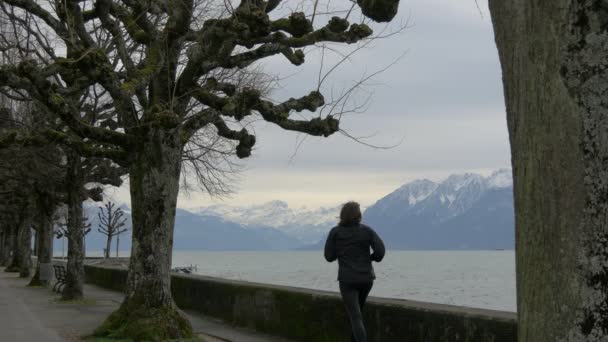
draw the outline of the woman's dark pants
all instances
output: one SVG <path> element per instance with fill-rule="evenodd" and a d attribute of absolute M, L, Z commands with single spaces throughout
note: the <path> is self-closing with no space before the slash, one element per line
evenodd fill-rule
<path fill-rule="evenodd" d="M 368 295 L 373 285 L 373 282 L 365 283 L 352 283 L 340 282 L 340 290 L 345 306 L 351 325 L 352 330 L 351 337 L 351 342 L 367 342 L 367 335 L 363 320 L 362 311 Z"/>

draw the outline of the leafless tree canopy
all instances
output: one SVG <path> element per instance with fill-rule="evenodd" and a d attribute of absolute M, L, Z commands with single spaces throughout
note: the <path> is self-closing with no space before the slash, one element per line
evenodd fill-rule
<path fill-rule="evenodd" d="M 124 211 L 120 207 L 116 208 L 116 204 L 112 202 L 107 202 L 103 207 L 99 208 L 98 217 L 100 223 L 97 230 L 106 236 L 107 240 L 105 252 L 105 257 L 109 259 L 110 255 L 111 244 L 113 237 L 118 236 L 129 229 L 125 227 L 127 219 L 124 216 Z"/>
<path fill-rule="evenodd" d="M 0 85 L 5 93 L 20 99 L 32 98 L 57 115 L 71 130 L 46 129 L 45 136 L 69 145 L 85 155 L 108 157 L 126 167 L 131 161 L 130 151 L 137 148 L 138 136 L 152 126 L 179 130 L 183 151 L 184 171 L 196 176 L 210 193 L 222 193 L 229 190 L 219 176 L 236 171 L 239 167 L 227 157 L 234 153 L 241 158 L 249 156 L 256 139 L 248 130 L 246 118 L 253 116 L 273 123 L 285 129 L 314 135 L 327 136 L 338 130 L 338 121 L 330 111 L 325 117 L 311 116 L 303 120 L 290 118 L 292 112 L 315 111 L 326 103 L 318 88 L 299 98 L 276 103 L 267 98 L 275 79 L 259 68 L 257 62 L 270 56 L 281 55 L 294 65 L 304 64 L 306 48 L 331 43 L 355 43 L 371 38 L 372 30 L 364 23 L 350 23 L 348 19 L 354 17 L 352 3 L 343 4 L 270 1 L 244 1 L 239 4 L 216 0 L 164 1 L 133 1 L 97 0 L 75 1 L 6 0 L 0 6 L 3 20 L 11 24 L 0 35 L 0 50 L 3 56 L 18 54 L 24 59 L 18 63 L 5 63 L 0 70 Z"/>
<path fill-rule="evenodd" d="M 7 23 L 13 39 L 0 32 L 0 54 L 17 54 L 21 59 L 0 65 L 0 88 L 5 95 L 21 101 L 32 101 L 55 120 L 39 129 L 35 139 L 17 136 L 6 138 L 7 143 L 40 139 L 68 146 L 68 184 L 83 181 L 80 156 L 102 158 L 128 169 L 133 221 L 132 247 L 125 302 L 98 333 L 102 336 L 114 336 L 116 332 L 134 340 L 165 340 L 192 336 L 191 326 L 177 310 L 170 294 L 170 269 L 175 212 L 181 173 L 191 172 L 209 193 L 222 193 L 230 190 L 219 176 L 236 170 L 230 155 L 245 158 L 251 155 L 256 139 L 250 123 L 260 119 L 286 130 L 313 136 L 327 137 L 339 131 L 339 121 L 350 92 L 340 95 L 335 103 L 326 102 L 321 85 L 327 77 L 320 76 L 318 86 L 307 93 L 282 101 L 273 101 L 268 94 L 276 79 L 261 68 L 260 61 L 276 56 L 296 66 L 303 65 L 308 53 L 316 48 L 334 49 L 331 45 L 363 44 L 374 37 L 366 18 L 382 21 L 393 19 L 399 0 L 370 0 L 326 2 L 301 0 L 244 0 L 237 2 L 214 0 L 3 0 L 0 4 L 0 19 Z M 82 210 L 80 198 L 70 195 L 69 206 L 71 226 L 78 227 Z M 82 264 L 74 260 L 74 284 L 82 283 Z M 154 330 L 130 328 L 159 321 Z"/>

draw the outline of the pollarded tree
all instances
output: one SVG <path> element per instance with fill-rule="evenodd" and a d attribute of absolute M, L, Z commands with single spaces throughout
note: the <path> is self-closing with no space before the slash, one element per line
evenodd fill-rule
<path fill-rule="evenodd" d="M 23 186 L 20 193 L 24 195 L 36 194 L 36 202 L 49 204 L 49 198 L 55 203 L 60 200 L 67 204 L 67 225 L 65 233 L 68 238 L 68 255 L 66 284 L 63 288 L 62 300 L 80 299 L 83 295 L 85 245 L 82 215 L 82 203 L 87 197 L 101 202 L 102 185 L 120 186 L 124 169 L 106 159 L 99 157 L 96 153 L 96 143 L 84 144 L 81 136 L 72 132 L 43 106 L 39 105 L 28 93 L 15 88 L 1 87 L 0 92 L 0 111 L 11 114 L 8 126 L 0 137 L 0 148 L 3 152 L 18 151 L 2 161 L 7 167 L 21 179 L 21 183 L 33 185 L 28 187 Z M 30 14 L 17 13 L 12 9 L 0 3 L 0 58 L 4 64 L 16 64 L 25 60 L 32 61 L 32 58 L 45 66 L 53 57 L 48 55 L 52 42 L 46 40 L 42 41 Z M 111 117 L 113 113 L 107 113 L 107 106 L 99 106 L 100 100 L 104 95 L 103 91 L 99 92 L 95 89 L 84 89 L 65 95 L 78 103 L 81 111 L 78 116 L 79 121 L 91 125 Z M 42 261 L 50 259 L 52 236 L 50 218 L 55 208 L 51 205 L 37 210 L 37 227 L 42 228 L 39 235 L 46 237 L 38 241 L 44 242 Z M 51 75 L 46 79 L 53 84 L 61 83 L 61 75 Z M 26 262 L 29 258 L 21 258 L 17 253 L 15 261 Z M 31 165 L 25 167 L 18 160 L 24 160 Z M 101 38 L 98 43 L 105 45 L 105 41 Z M 29 108 L 29 110 L 17 110 L 21 108 Z M 92 188 L 86 184 L 94 184 Z M 21 153 L 28 150 L 29 154 Z M 26 251 L 24 246 L 20 250 Z"/>
<path fill-rule="evenodd" d="M 608 336 L 608 111 L 608 6 L 606 1 L 541 0 L 537 1 L 513 0 L 490 0 L 490 6 L 502 68 L 514 175 L 518 320 L 518 342 L 549 342 L 608 341 Z"/>
<path fill-rule="evenodd" d="M 68 214 L 63 220 L 63 222 L 61 222 L 55 227 L 54 234 L 57 239 L 65 237 L 70 239 L 70 232 L 69 225 L 67 222 L 69 219 Z M 91 231 L 92 224 L 88 222 L 88 216 L 82 216 L 80 222 L 80 230 L 82 230 L 81 234 L 83 238 Z"/>
<path fill-rule="evenodd" d="M 30 61 L 0 67 L 0 86 L 26 92 L 50 112 L 54 113 L 70 128 L 70 132 L 82 138 L 78 143 L 80 150 L 108 158 L 128 168 L 132 203 L 133 241 L 126 297 L 119 310 L 112 314 L 97 333 L 101 335 L 123 336 L 139 340 L 167 339 L 192 336 L 191 325 L 177 310 L 170 293 L 170 268 L 175 214 L 184 147 L 202 130 L 211 130 L 218 138 L 236 142 L 235 153 L 240 158 L 249 157 L 256 140 L 255 136 L 240 123 L 253 115 L 286 130 L 326 137 L 339 130 L 339 120 L 331 115 L 305 117 L 302 112 L 314 112 L 326 102 L 318 88 L 303 96 L 278 103 L 269 100 L 256 88 L 239 86 L 222 76 L 226 72 L 242 70 L 267 57 L 282 55 L 296 67 L 305 61 L 304 48 L 326 43 L 353 44 L 370 38 L 373 30 L 364 22 L 350 23 L 355 4 L 345 2 L 332 12 L 341 16 L 328 17 L 314 6 L 307 12 L 289 12 L 288 0 L 244 0 L 232 7 L 232 3 L 195 0 L 91 0 L 79 1 L 57 0 L 42 3 L 32 0 L 4 0 L 16 23 L 21 13 L 30 15 L 35 25 L 26 25 L 31 30 L 42 30 L 46 33 L 35 35 L 40 46 L 49 47 L 48 39 L 58 40 L 64 49 L 39 49 L 45 63 Z M 106 104 L 116 114 L 102 125 L 93 125 L 80 120 L 81 105 L 74 95 L 93 87 L 101 88 L 109 95 Z M 398 0 L 359 0 L 365 16 L 382 21 L 390 20 L 396 13 Z M 57 130 L 46 133 L 67 144 L 75 142 Z M 294 112 L 302 113 L 296 120 Z"/>
<path fill-rule="evenodd" d="M 107 236 L 107 240 L 106 241 L 105 258 L 110 258 L 111 243 L 114 236 L 118 237 L 122 233 L 126 232 L 129 228 L 123 228 L 125 225 L 127 220 L 124 216 L 124 212 L 120 207 L 115 209 L 115 203 L 111 202 L 107 202 L 103 208 L 99 208 L 98 218 L 100 223 L 98 229 L 99 232 Z"/>
<path fill-rule="evenodd" d="M 13 243 L 15 252 L 8 270 L 21 269 L 24 277 L 30 268 L 25 266 L 29 259 L 29 231 L 21 228 L 33 224 L 37 231 L 37 241 L 41 250 L 40 262 L 49 263 L 52 256 L 52 215 L 58 205 L 62 202 L 67 204 L 67 222 L 62 233 L 68 237 L 68 259 L 66 285 L 63 289 L 62 300 L 82 299 L 84 278 L 84 237 L 91 228 L 82 215 L 82 202 L 88 198 L 98 201 L 102 200 L 102 185 L 108 184 L 118 186 L 122 183 L 121 177 L 125 170 L 106 159 L 94 157 L 83 158 L 70 147 L 60 146 L 52 137 L 45 134 L 51 126 L 61 131 L 62 124 L 55 124 L 53 118 L 43 110 L 33 110 L 29 99 L 17 93 L 8 93 L 14 100 L 12 106 L 0 107 L 3 112 L 12 112 L 12 130 L 5 126 L 0 141 L 0 152 L 3 157 L 0 163 L 0 178 L 7 184 L 7 177 L 11 177 L 14 190 L 11 196 L 24 200 L 18 203 L 29 203 L 26 210 L 19 207 L 18 213 L 26 213 L 31 217 L 19 216 L 18 234 L 27 234 L 15 239 L 21 243 Z M 84 115 L 83 120 L 88 119 L 95 114 Z M 64 134 L 71 139 L 75 139 L 74 135 Z M 38 284 L 35 276 L 31 284 Z M 10 110 L 13 106 L 21 110 Z M 38 266 L 35 275 L 39 274 Z"/>
<path fill-rule="evenodd" d="M 13 248 L 12 243 L 13 241 L 12 236 L 14 227 L 13 220 L 11 217 L 14 214 L 6 209 L 10 208 L 7 203 L 3 203 L 8 199 L 12 192 L 4 192 L 4 191 L 0 193 L 0 221 L 1 219 L 0 228 L 0 266 L 7 266 L 10 262 L 11 253 Z"/>
<path fill-rule="evenodd" d="M 38 261 L 34 274 L 29 284 L 31 286 L 46 286 L 50 285 L 50 279 L 41 279 L 41 264 L 49 265 L 52 261 L 53 249 L 53 215 L 58 206 L 62 203 L 56 191 L 44 191 L 47 189 L 36 189 L 36 198 L 34 226 L 36 233 L 36 254 Z"/>
<path fill-rule="evenodd" d="M 12 258 L 6 269 L 10 271 L 19 271 L 22 277 L 28 277 L 30 272 L 31 229 L 35 216 L 39 219 L 43 217 L 40 205 L 37 204 L 40 197 L 53 193 L 58 181 L 61 177 L 57 167 L 50 164 L 57 151 L 53 146 L 34 147 L 30 146 L 6 146 L 0 149 L 0 187 L 5 195 L 2 201 L 2 209 L 5 213 L 6 224 L 11 225 L 6 230 L 11 238 L 6 240 L 12 240 L 10 244 Z M 4 114 L 0 115 L 0 133 L 26 131 L 25 127 L 31 126 L 31 117 L 32 108 L 31 104 L 12 101 L 0 93 L 0 111 Z M 54 210 L 52 204 L 50 210 Z M 34 227 L 38 227 L 37 223 Z"/>

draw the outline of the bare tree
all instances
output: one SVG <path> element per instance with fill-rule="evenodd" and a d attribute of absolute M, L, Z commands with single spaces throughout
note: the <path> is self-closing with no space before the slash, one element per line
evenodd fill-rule
<path fill-rule="evenodd" d="M 68 219 L 66 215 L 60 223 L 56 225 L 54 232 L 55 237 L 58 239 L 65 237 L 70 238 Z M 85 236 L 91 231 L 92 224 L 88 222 L 88 216 L 82 216 L 81 221 L 80 229 L 82 230 L 82 235 Z"/>
<path fill-rule="evenodd" d="M 110 258 L 111 243 L 114 236 L 118 237 L 122 233 L 126 232 L 129 228 L 123 228 L 125 225 L 127 220 L 124 216 L 123 210 L 119 207 L 114 209 L 116 203 L 108 202 L 101 208 L 99 208 L 98 218 L 100 223 L 99 226 L 98 231 L 107 236 L 105 253 L 104 254 L 105 258 Z M 117 243 L 117 252 L 118 250 L 118 241 Z"/>
<path fill-rule="evenodd" d="M 61 133 L 60 138 L 77 140 L 78 136 L 69 132 L 65 124 L 49 113 L 45 106 L 41 106 L 26 92 L 15 89 L 0 88 L 0 110 L 21 115 L 9 119 L 15 128 L 0 138 L 0 148 L 12 149 L 26 148 L 40 151 L 35 159 L 46 162 L 45 167 L 32 167 L 22 174 L 38 180 L 31 189 L 45 188 L 43 192 L 36 190 L 37 194 L 63 201 L 68 205 L 68 226 L 73 228 L 66 231 L 68 237 L 68 259 L 66 285 L 63 289 L 62 298 L 68 300 L 81 298 L 83 294 L 84 271 L 83 260 L 86 253 L 81 219 L 82 215 L 82 201 L 88 198 L 101 201 L 102 184 L 121 185 L 122 169 L 108 160 L 98 157 L 93 153 L 85 158 L 77 151 L 83 145 L 67 146 L 52 132 Z M 37 50 L 41 38 L 35 28 L 37 24 L 30 13 L 15 13 L 14 9 L 0 4 L 0 19 L 2 29 L 0 33 L 0 55 L 6 62 L 13 63 L 26 60 L 38 63 L 47 64 L 49 56 Z M 88 92 L 81 91 L 66 96 L 77 101 L 81 111 L 80 119 L 88 124 L 92 124 L 99 120 L 103 121 L 109 116 L 99 104 L 99 99 L 105 95 L 92 90 Z M 38 222 L 36 226 L 45 228 L 39 235 L 52 235 L 48 230 L 51 224 Z M 60 77 L 49 76 L 47 80 L 53 84 L 61 82 Z M 50 217 L 49 213 L 40 211 L 37 217 Z M 50 246 L 45 246 L 45 259 L 49 258 Z M 16 156 L 5 160 L 10 164 L 15 164 Z M 44 150 L 54 156 L 54 160 L 45 156 Z M 94 187 L 84 187 L 88 183 L 96 183 Z M 52 212 L 53 207 L 39 209 Z M 44 186 L 44 182 L 51 182 L 52 186 Z M 61 175 L 61 179 L 57 178 L 57 172 Z M 29 260 L 29 258 L 19 258 L 19 260 Z M 24 107 L 30 110 L 18 110 Z M 46 39 L 44 44 L 51 44 Z M 50 239 L 43 239 L 48 244 Z"/>
<path fill-rule="evenodd" d="M 200 151 L 193 143 L 199 136 L 212 137 L 211 141 L 226 141 L 238 158 L 249 157 L 257 139 L 247 123 L 252 117 L 274 124 L 282 129 L 326 138 L 339 130 L 339 117 L 312 114 L 325 104 L 325 98 L 317 88 L 302 97 L 272 102 L 259 88 L 240 85 L 237 78 L 224 76 L 243 72 L 270 56 L 282 56 L 295 67 L 305 63 L 305 49 L 320 44 L 356 44 L 372 38 L 372 31 L 365 16 L 352 14 L 357 10 L 351 2 L 337 4 L 333 9 L 294 5 L 291 11 L 287 0 L 243 0 L 234 8 L 230 2 L 191 0 L 162 1 L 90 0 L 79 1 L 53 0 L 44 3 L 33 0 L 4 0 L 0 6 L 12 22 L 33 32 L 42 62 L 27 60 L 19 63 L 0 66 L 0 87 L 26 93 L 70 128 L 66 131 L 49 128 L 44 134 L 69 146 L 82 155 L 108 158 L 128 169 L 132 204 L 133 242 L 125 302 L 95 333 L 142 340 L 182 338 L 192 336 L 191 326 L 177 309 L 170 292 L 170 266 L 176 205 L 185 150 Z M 94 123 L 82 120 L 82 94 L 90 94 L 95 89 L 106 92 L 106 100 L 100 103 L 111 115 Z M 358 2 L 365 15 L 378 20 L 389 20 L 395 15 L 398 0 L 362 0 Z M 24 13 L 32 17 L 32 23 L 22 23 Z M 213 155 L 217 151 L 203 149 L 203 155 Z M 199 176 L 214 176 L 204 171 Z M 59 44 L 49 44 L 49 38 Z M 207 142 L 198 145 L 205 149 Z"/>

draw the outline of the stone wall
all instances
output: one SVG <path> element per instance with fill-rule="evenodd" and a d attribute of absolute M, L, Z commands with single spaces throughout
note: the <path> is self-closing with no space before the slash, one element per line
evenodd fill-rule
<path fill-rule="evenodd" d="M 287 337 L 295 341 L 318 342 L 350 342 L 348 321 L 338 294 L 330 292 L 229 280 L 193 275 L 174 274 L 172 280 L 172 290 L 175 301 L 180 308 L 220 319 L 231 324 Z M 370 342 L 440 342 L 516 342 L 516 317 L 514 313 L 460 307 L 403 300 L 376 298 L 371 297 L 366 307 L 365 318 Z M 115 290 L 124 290 L 127 272 L 123 269 L 85 265 L 86 282 Z"/>

